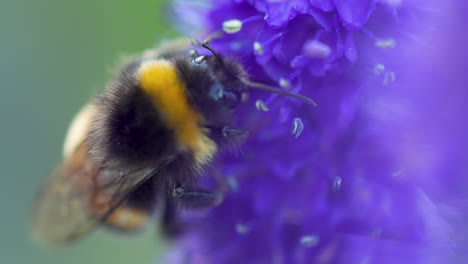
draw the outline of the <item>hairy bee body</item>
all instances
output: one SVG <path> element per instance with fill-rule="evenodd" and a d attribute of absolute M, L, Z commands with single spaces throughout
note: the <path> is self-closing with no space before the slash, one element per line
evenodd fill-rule
<path fill-rule="evenodd" d="M 83 236 L 100 224 L 124 231 L 138 230 L 145 226 L 158 203 L 164 203 L 163 226 L 167 233 L 172 233 L 176 227 L 177 208 L 200 208 L 213 206 L 221 202 L 223 193 L 201 189 L 196 186 L 200 174 L 212 161 L 216 154 L 226 143 L 243 140 L 246 134 L 245 130 L 230 127 L 232 112 L 239 100 L 244 85 L 236 78 L 246 75 L 243 69 L 234 59 L 225 58 L 222 62 L 210 56 L 193 58 L 183 56 L 166 47 L 166 52 L 156 51 L 149 52 L 125 65 L 118 73 L 112 85 L 85 107 L 77 116 L 71 126 L 65 140 L 63 160 L 45 183 L 37 199 L 33 217 L 33 228 L 39 238 L 53 244 L 62 244 L 73 241 Z M 238 132 L 235 139 L 227 130 L 234 130 Z"/>

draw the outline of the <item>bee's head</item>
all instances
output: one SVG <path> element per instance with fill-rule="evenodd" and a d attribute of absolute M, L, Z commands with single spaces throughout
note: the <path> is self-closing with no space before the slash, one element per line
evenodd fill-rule
<path fill-rule="evenodd" d="M 193 108 L 203 116 L 203 125 L 209 127 L 221 127 L 230 125 L 233 112 L 241 103 L 241 99 L 247 88 L 245 84 L 240 80 L 246 78 L 247 74 L 241 65 L 234 59 L 229 57 L 225 57 L 220 59 L 213 56 L 200 56 L 190 59 L 178 59 L 174 61 L 176 70 L 180 79 L 186 88 L 187 97 Z"/>

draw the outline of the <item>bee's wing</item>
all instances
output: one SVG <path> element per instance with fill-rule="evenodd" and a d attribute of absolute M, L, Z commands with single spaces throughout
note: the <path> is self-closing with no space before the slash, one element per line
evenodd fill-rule
<path fill-rule="evenodd" d="M 105 170 L 98 168 L 91 159 L 86 144 L 80 144 L 76 149 L 52 175 L 46 182 L 38 196 L 33 213 L 33 229 L 40 240 L 53 244 L 63 244 L 76 240 L 89 232 L 98 224 L 105 221 L 126 199 L 136 188 L 169 162 L 164 162 L 155 169 L 149 169 L 123 173 Z"/>
<path fill-rule="evenodd" d="M 39 239 L 54 244 L 61 244 L 78 238 L 90 231 L 96 224 L 98 219 L 90 212 L 89 208 L 90 192 L 93 187 L 92 179 L 96 177 L 99 172 L 93 165 L 89 158 L 87 150 L 82 143 L 65 160 L 52 174 L 46 181 L 41 190 L 36 200 L 32 218 L 33 230 Z"/>
<path fill-rule="evenodd" d="M 40 240 L 53 244 L 64 244 L 80 238 L 89 232 L 98 224 L 105 221 L 126 199 L 132 191 L 163 167 L 171 161 L 169 160 L 163 161 L 151 168 L 142 169 L 112 171 L 108 169 L 103 169 L 92 160 L 89 151 L 89 147 L 86 143 L 86 133 L 81 132 L 87 131 L 91 122 L 86 121 L 94 116 L 94 107 L 87 106 L 75 119 L 67 136 L 64 162 L 55 169 L 51 176 L 47 179 L 40 192 L 35 203 L 32 220 L 33 230 Z M 80 131 L 74 131 L 72 127 L 77 127 Z M 81 123 L 85 125 L 76 125 Z"/>

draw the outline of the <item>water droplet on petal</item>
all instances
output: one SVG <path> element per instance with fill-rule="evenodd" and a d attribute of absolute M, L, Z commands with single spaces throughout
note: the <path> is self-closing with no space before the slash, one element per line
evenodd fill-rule
<path fill-rule="evenodd" d="M 269 109 L 262 100 L 257 100 L 255 103 L 255 105 L 257 109 L 257 110 L 267 112 L 269 111 Z"/>
<path fill-rule="evenodd" d="M 294 136 L 295 134 L 295 138 L 298 138 L 301 134 L 303 132 L 304 126 L 301 119 L 299 118 L 294 118 L 293 120 L 293 124 L 291 132 Z"/>
<path fill-rule="evenodd" d="M 314 235 L 306 235 L 301 237 L 300 240 L 301 245 L 305 246 L 306 247 L 313 247 L 317 245 L 320 239 L 318 236 Z"/>
<path fill-rule="evenodd" d="M 224 31 L 229 34 L 233 34 L 239 32 L 242 28 L 243 24 L 242 21 L 235 19 L 231 19 L 233 20 L 228 20 L 223 22 L 222 26 Z"/>

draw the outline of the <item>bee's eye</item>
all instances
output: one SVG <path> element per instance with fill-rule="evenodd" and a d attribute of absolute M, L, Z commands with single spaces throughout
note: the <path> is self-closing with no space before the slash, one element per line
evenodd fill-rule
<path fill-rule="evenodd" d="M 239 98 L 235 93 L 227 91 L 224 91 L 223 94 L 222 100 L 224 105 L 228 108 L 232 109 L 237 107 L 239 103 Z"/>
<path fill-rule="evenodd" d="M 223 85 L 219 84 L 221 83 L 216 82 L 211 86 L 209 91 L 209 95 L 213 100 L 217 101 L 221 101 L 223 105 L 227 108 L 232 109 L 236 107 L 239 103 L 239 96 L 235 93 L 224 89 Z"/>

